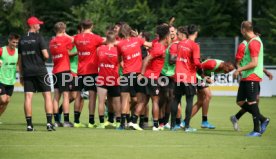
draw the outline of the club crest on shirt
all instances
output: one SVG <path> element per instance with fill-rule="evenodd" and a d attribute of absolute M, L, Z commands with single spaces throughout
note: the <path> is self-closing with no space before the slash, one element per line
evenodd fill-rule
<path fill-rule="evenodd" d="M 155 95 L 158 95 L 160 91 L 159 90 L 158 88 L 155 93 L 157 94 Z"/>

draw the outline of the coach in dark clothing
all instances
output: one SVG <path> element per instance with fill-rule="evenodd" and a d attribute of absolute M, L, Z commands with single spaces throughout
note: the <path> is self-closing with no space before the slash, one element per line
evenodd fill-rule
<path fill-rule="evenodd" d="M 25 113 L 27 124 L 27 131 L 34 131 L 32 120 L 32 98 L 34 92 L 42 92 L 44 98 L 45 108 L 47 120 L 47 131 L 51 131 L 55 130 L 52 124 L 52 120 L 53 108 L 51 98 L 51 89 L 48 83 L 44 80 L 48 78 L 48 73 L 45 64 L 45 60 L 49 59 L 49 55 L 47 50 L 47 46 L 43 37 L 39 33 L 40 25 L 44 23 L 35 17 L 30 17 L 27 22 L 30 27 L 28 33 L 21 38 L 19 42 L 18 48 L 19 58 L 19 63 L 20 81 L 24 88 L 25 97 L 24 101 L 24 105 Z"/>

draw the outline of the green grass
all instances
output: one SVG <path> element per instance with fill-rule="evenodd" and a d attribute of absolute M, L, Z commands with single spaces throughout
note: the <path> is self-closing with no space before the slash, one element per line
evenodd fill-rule
<path fill-rule="evenodd" d="M 251 138 L 243 136 L 252 130 L 252 121 L 251 116 L 247 114 L 241 118 L 240 122 L 241 132 L 234 132 L 228 117 L 237 112 L 238 108 L 235 104 L 235 97 L 213 97 L 209 112 L 209 121 L 217 127 L 215 130 L 204 130 L 200 128 L 201 112 L 191 121 L 192 126 L 198 128 L 198 132 L 192 134 L 188 134 L 181 131 L 171 132 L 169 131 L 155 132 L 148 130 L 141 132 L 128 130 L 124 131 L 108 130 L 102 130 L 83 128 L 60 128 L 55 132 L 47 132 L 45 125 L 45 116 L 42 97 L 41 94 L 35 94 L 33 102 L 33 122 L 37 132 L 26 132 L 23 104 L 23 93 L 14 93 L 10 104 L 0 120 L 4 123 L 0 125 L 0 159 L 25 159 L 36 158 L 77 159 L 89 158 L 124 159 L 124 158 L 139 159 L 143 158 L 158 159 L 162 158 L 167 159 L 175 159 L 179 158 L 196 159 L 218 159 L 222 158 L 227 159 L 240 158 L 244 159 L 251 158 L 267 159 L 276 157 L 276 128 L 274 123 L 276 116 L 276 98 L 261 98 L 261 102 L 260 107 L 263 114 L 271 118 L 271 122 L 265 134 L 260 138 Z M 84 111 L 81 116 L 81 121 L 88 122 L 87 106 L 85 106 Z M 70 117 L 73 122 L 73 113 Z"/>

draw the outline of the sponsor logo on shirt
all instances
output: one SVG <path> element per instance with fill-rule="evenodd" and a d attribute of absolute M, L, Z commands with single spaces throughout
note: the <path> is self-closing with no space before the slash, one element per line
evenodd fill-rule
<path fill-rule="evenodd" d="M 82 56 L 89 56 L 90 54 L 90 52 L 79 52 L 79 55 Z"/>
<path fill-rule="evenodd" d="M 184 58 L 179 58 L 179 61 L 182 62 L 186 63 L 188 60 Z"/>
<path fill-rule="evenodd" d="M 133 48 L 137 46 L 138 42 L 134 42 L 134 43 L 129 44 L 122 47 L 122 49 L 123 51 L 129 49 L 129 48 Z"/>
<path fill-rule="evenodd" d="M 108 64 L 102 63 L 101 62 L 100 67 L 109 68 L 114 68 L 116 67 L 112 64 Z"/>
<path fill-rule="evenodd" d="M 61 54 L 59 54 L 52 57 L 54 59 L 58 59 L 63 57 L 63 55 Z"/>
<path fill-rule="evenodd" d="M 129 55 L 125 58 L 128 60 L 141 56 L 141 54 L 142 53 L 138 52 L 131 55 Z"/>

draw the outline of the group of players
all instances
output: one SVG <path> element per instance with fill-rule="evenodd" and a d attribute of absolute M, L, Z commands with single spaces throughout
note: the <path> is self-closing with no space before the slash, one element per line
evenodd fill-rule
<path fill-rule="evenodd" d="M 173 130 L 183 128 L 185 132 L 195 132 L 197 129 L 190 127 L 190 119 L 202 108 L 202 128 L 215 129 L 213 125 L 209 123 L 207 118 L 209 105 L 211 98 L 211 92 L 208 84 L 213 82 L 210 77 L 215 74 L 228 73 L 235 69 L 234 64 L 215 59 L 200 60 L 200 47 L 195 41 L 199 32 L 199 27 L 195 25 L 181 26 L 176 29 L 173 25 L 164 23 L 157 26 L 155 39 L 150 43 L 148 33 L 137 34 L 128 24 L 123 22 L 117 23 L 113 26 L 106 29 L 106 34 L 104 38 L 92 32 L 93 24 L 90 20 L 83 20 L 78 26 L 78 33 L 74 36 L 66 35 L 66 24 L 62 22 L 55 23 L 54 30 L 56 34 L 49 43 L 49 48 L 53 62 L 54 88 L 54 98 L 51 97 L 51 88 L 45 79 L 48 74 L 45 63 L 49 56 L 44 38 L 39 33 L 40 25 L 44 23 L 35 17 L 30 17 L 27 22 L 30 28 L 27 34 L 20 38 L 15 34 L 10 34 L 8 46 L 0 49 L 0 58 L 2 62 L 0 72 L 0 115 L 4 111 L 12 95 L 15 78 L 17 58 L 21 83 L 24 87 L 25 96 L 24 105 L 27 124 L 27 131 L 34 131 L 32 120 L 32 97 L 34 92 L 42 92 L 44 99 L 48 131 L 54 131 L 56 127 L 73 127 L 104 128 L 108 126 L 112 126 L 119 130 L 123 130 L 128 127 L 137 130 L 142 130 L 148 126 L 148 103 L 151 98 L 152 104 L 153 131 L 159 131 L 167 128 Z M 260 115 L 257 103 L 259 88 L 263 70 L 263 47 L 260 38 L 254 34 L 252 22 L 244 21 L 241 27 L 241 31 L 247 42 L 243 42 L 244 48 L 239 55 L 238 67 L 234 74 L 235 78 L 242 73 L 242 78 L 237 100 L 242 109 L 237 115 L 230 117 L 234 127 L 238 131 L 237 119 L 241 117 L 242 113 L 248 112 L 252 114 L 254 123 L 254 130 L 248 136 L 260 136 L 266 129 L 270 119 Z M 82 90 L 89 91 L 89 124 L 84 124 L 79 120 L 84 103 L 81 94 Z M 181 99 L 184 94 L 186 98 L 185 119 L 181 123 Z M 74 101 L 74 123 L 69 122 L 69 104 Z M 98 101 L 99 124 L 95 123 L 94 117 L 97 97 Z M 105 104 L 108 109 L 108 121 L 104 122 Z M 193 105 L 194 95 L 198 95 L 197 102 Z M 64 121 L 62 124 L 60 116 L 63 111 Z M 52 124 L 52 115 L 54 115 L 55 124 Z M 59 102 L 62 97 L 61 108 Z M 18 42 L 18 51 L 16 48 Z"/>

